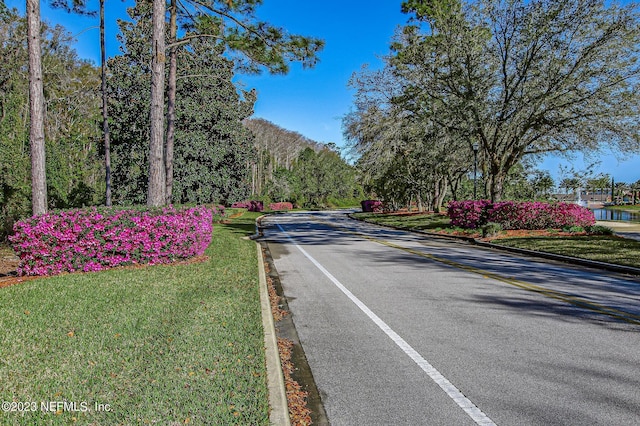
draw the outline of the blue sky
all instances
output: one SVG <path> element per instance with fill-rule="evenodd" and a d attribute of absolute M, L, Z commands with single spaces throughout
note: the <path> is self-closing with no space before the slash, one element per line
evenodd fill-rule
<path fill-rule="evenodd" d="M 376 67 L 381 64 L 379 57 L 388 53 L 389 42 L 396 28 L 406 23 L 408 16 L 400 12 L 401 0 L 265 0 L 258 12 L 259 18 L 285 28 L 291 33 L 307 35 L 325 39 L 326 45 L 320 56 L 320 62 L 315 68 L 304 70 L 297 64 L 292 65 L 290 73 L 285 76 L 262 75 L 258 76 L 240 76 L 239 80 L 246 89 L 255 88 L 259 93 L 254 115 L 320 142 L 333 142 L 344 146 L 341 119 L 351 108 L 354 96 L 347 86 L 350 76 L 365 64 Z M 72 35 L 78 35 L 75 47 L 80 57 L 99 63 L 99 35 L 97 18 L 84 18 L 49 9 L 43 0 L 42 17 L 52 24 L 62 24 Z M 605 153 L 595 171 L 610 174 L 618 181 L 634 182 L 640 178 L 640 155 L 620 161 L 611 153 Z M 118 54 L 116 18 L 127 18 L 126 8 L 133 5 L 133 1 L 106 0 L 107 54 L 111 56 Z M 573 160 L 551 157 L 537 167 L 548 170 L 557 179 L 560 164 L 580 169 L 590 162 L 579 153 Z M 6 4 L 24 12 L 24 1 L 6 0 Z"/>

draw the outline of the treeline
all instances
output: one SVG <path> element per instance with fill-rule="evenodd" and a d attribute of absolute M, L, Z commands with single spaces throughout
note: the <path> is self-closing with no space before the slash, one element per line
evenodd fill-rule
<path fill-rule="evenodd" d="M 250 173 L 247 167 L 255 158 L 252 135 L 241 122 L 252 114 L 255 95 L 251 92 L 237 91 L 232 81 L 235 63 L 223 57 L 224 48 L 220 44 L 203 39 L 191 42 L 191 48 L 180 50 L 180 73 L 177 86 L 175 146 L 173 165 L 173 203 L 226 203 L 244 199 L 250 195 Z M 52 27 L 44 22 L 42 36 L 42 55 L 44 79 L 47 205 L 48 209 L 70 208 L 105 204 L 105 178 L 104 149 L 100 109 L 100 70 L 90 63 L 79 58 L 71 46 L 72 38 L 61 26 Z M 107 89 L 111 146 L 111 174 L 114 205 L 145 204 L 148 190 L 150 49 L 148 42 L 150 31 L 149 4 L 141 3 L 129 10 L 131 21 L 120 21 L 121 54 L 110 59 Z M 29 100 L 25 19 L 14 10 L 5 10 L 0 17 L 0 110 L 0 219 L 2 226 L 0 237 L 6 236 L 15 220 L 31 214 L 31 186 L 29 140 Z"/>
<path fill-rule="evenodd" d="M 58 122 L 66 132 L 75 119 L 84 127 L 92 129 L 100 128 L 100 155 L 104 160 L 105 205 L 112 206 L 112 180 L 122 188 L 115 198 L 120 204 L 137 203 L 144 198 L 148 207 L 160 207 L 175 202 L 201 202 L 215 198 L 225 201 L 247 194 L 247 163 L 252 151 L 251 136 L 241 123 L 251 112 L 256 95 L 237 88 L 232 80 L 236 71 L 259 73 L 265 70 L 275 74 L 287 74 L 290 62 L 299 62 L 304 67 L 313 67 L 324 44 L 324 40 L 296 34 L 258 19 L 255 9 L 262 3 L 251 0 L 172 1 L 158 0 L 139 2 L 128 11 L 132 21 L 119 20 L 121 47 L 121 55 L 106 61 L 105 38 L 105 2 L 99 2 L 99 12 L 90 9 L 87 0 L 51 0 L 50 6 L 72 13 L 99 16 L 101 64 L 100 85 L 102 126 L 93 127 L 93 111 L 84 114 L 82 108 L 91 108 L 91 101 L 71 105 L 64 111 L 79 115 Z M 62 68 L 51 72 L 46 59 L 49 40 L 40 17 L 40 1 L 27 3 L 25 20 L 0 2 L 0 14 L 3 24 L 4 49 L 10 52 L 14 43 L 21 51 L 26 44 L 26 60 L 11 64 L 17 72 L 28 70 L 28 108 L 17 107 L 23 126 L 29 129 L 31 212 L 36 215 L 45 214 L 58 200 L 49 200 L 48 188 L 54 184 L 46 174 L 52 163 L 45 154 L 51 143 L 48 107 L 59 100 L 44 83 L 43 73 L 51 73 L 53 78 L 65 79 L 74 70 Z M 54 55 L 69 57 L 72 50 L 67 42 L 58 42 L 49 48 Z M 14 188 L 8 188 L 3 207 L 15 193 Z M 19 136 L 9 140 L 20 148 Z M 5 80 L 4 96 L 11 89 Z M 74 140 L 90 140 L 87 135 Z M 95 188 L 82 188 L 89 194 Z M 75 81 L 60 87 L 73 86 Z M 94 138 L 89 148 L 95 148 Z"/>
<path fill-rule="evenodd" d="M 168 135 L 162 162 L 167 172 L 166 203 L 215 203 L 228 204 L 250 198 L 278 201 L 290 201 L 301 206 L 337 205 L 359 194 L 354 171 L 335 150 L 262 120 L 249 120 L 256 100 L 255 92 L 238 89 L 233 81 L 240 64 L 227 54 L 229 46 L 218 37 L 197 37 L 193 26 L 184 36 L 189 44 L 176 50 L 175 92 L 171 96 L 171 79 L 167 78 L 166 101 L 173 99 L 171 158 L 168 154 Z M 79 58 L 71 46 L 72 38 L 62 27 L 43 23 L 41 36 L 44 85 L 47 210 L 106 204 L 107 167 L 101 108 L 101 77 L 99 68 Z M 142 2 L 129 10 L 130 21 L 119 20 L 121 53 L 109 59 L 105 93 L 109 115 L 109 180 L 114 205 L 146 204 L 149 194 L 151 75 L 151 4 Z M 32 182 L 30 148 L 29 78 L 26 19 L 13 10 L 2 8 L 0 12 L 0 132 L 0 239 L 10 233 L 13 222 L 32 213 Z M 271 56 L 276 72 L 285 72 L 286 62 L 278 62 L 278 56 Z M 304 170 L 313 174 L 313 179 L 301 175 Z"/>
<path fill-rule="evenodd" d="M 291 170 L 292 165 L 302 150 L 309 147 L 315 151 L 321 150 L 321 144 L 306 137 L 297 132 L 287 130 L 264 119 L 247 119 L 244 124 L 255 136 L 255 147 L 257 154 L 256 160 L 251 166 L 252 175 L 251 184 L 251 191 L 253 195 L 262 195 L 265 188 L 272 179 L 276 170 L 281 169 Z"/>
<path fill-rule="evenodd" d="M 255 93 L 236 89 L 232 81 L 235 74 L 233 62 L 223 56 L 224 46 L 211 37 L 192 40 L 189 49 L 179 49 L 176 94 L 175 136 L 172 165 L 171 202 L 196 204 L 214 202 L 225 204 L 244 199 L 249 195 L 249 171 L 246 165 L 253 163 L 253 136 L 241 123 L 254 112 Z M 143 204 L 147 201 L 150 128 L 149 124 L 151 75 L 149 67 L 152 52 L 148 43 L 151 32 L 151 9 L 149 4 L 141 3 L 129 10 L 132 22 L 120 21 L 119 39 L 123 53 L 110 59 L 108 89 L 111 138 L 113 201 L 115 205 Z"/>
<path fill-rule="evenodd" d="M 98 70 L 91 64 L 79 58 L 70 46 L 71 38 L 62 27 L 42 24 L 42 57 L 45 94 L 46 167 L 47 171 L 48 208 L 67 208 L 102 203 L 104 190 L 104 171 L 100 149 L 100 115 L 99 100 L 100 76 Z M 8 233 L 15 219 L 29 215 L 31 211 L 31 188 L 29 140 L 29 101 L 26 35 L 26 21 L 14 11 L 4 10 L 0 14 L 0 121 L 0 238 Z"/>
<path fill-rule="evenodd" d="M 504 1 L 500 0 L 463 0 L 445 1 L 406 0 L 400 3 L 410 22 L 398 30 L 391 41 L 391 53 L 385 57 L 383 69 L 367 69 L 355 74 L 349 84 L 356 91 L 354 108 L 344 119 L 345 134 L 352 146 L 366 185 L 391 205 L 404 205 L 413 201 L 430 209 L 439 209 L 446 197 L 455 198 L 470 192 L 498 201 L 512 196 L 512 191 L 524 175 L 517 169 L 527 170 L 546 154 L 586 152 L 592 154 L 602 149 L 625 153 L 640 152 L 640 94 L 640 10 L 637 4 L 620 4 L 599 1 L 559 0 Z M 545 176 L 533 176 L 535 185 L 530 194 L 545 192 L 549 179 Z"/>
<path fill-rule="evenodd" d="M 245 126 L 251 130 L 255 137 L 254 141 L 256 157 L 251 166 L 251 193 L 258 198 L 276 202 L 287 201 L 301 207 L 315 208 L 348 206 L 357 205 L 362 198 L 363 194 L 355 168 L 347 163 L 341 156 L 338 148 L 334 143 L 324 144 L 312 140 L 298 133 L 284 129 L 264 119 L 250 119 L 245 121 Z"/>

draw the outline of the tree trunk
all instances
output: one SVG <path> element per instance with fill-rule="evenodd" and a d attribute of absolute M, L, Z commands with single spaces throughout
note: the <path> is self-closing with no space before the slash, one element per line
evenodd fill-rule
<path fill-rule="evenodd" d="M 32 214 L 37 215 L 47 213 L 47 193 L 45 159 L 44 106 L 43 78 L 41 61 L 40 16 L 40 7 L 39 0 L 26 0 L 26 7 L 28 30 L 29 76 L 30 122 L 30 137 L 32 192 Z"/>
<path fill-rule="evenodd" d="M 436 202 L 436 212 L 439 213 L 442 208 L 443 203 L 446 195 L 449 184 L 449 179 L 444 177 L 441 181 L 442 186 L 441 187 L 440 195 Z"/>
<path fill-rule="evenodd" d="M 171 0 L 170 11 L 170 43 L 172 44 L 170 51 L 168 93 L 167 116 L 167 127 L 165 156 L 166 184 L 166 204 L 171 204 L 172 200 L 173 168 L 173 163 L 175 136 L 175 124 L 176 112 L 175 108 L 177 87 L 177 48 L 175 45 L 177 38 L 177 0 Z"/>
<path fill-rule="evenodd" d="M 504 187 L 505 174 L 499 171 L 492 170 L 491 174 L 489 178 L 489 187 L 490 199 L 492 203 L 501 201 L 503 193 Z"/>
<path fill-rule="evenodd" d="M 105 199 L 105 203 L 108 207 L 112 206 L 111 187 L 111 171 L 110 148 L 110 135 L 108 122 L 106 74 L 107 70 L 105 38 L 105 33 L 104 0 L 100 0 L 100 36 L 102 87 L 101 85 L 102 97 L 103 136 L 104 140 L 105 158 L 105 182 L 106 186 Z"/>
<path fill-rule="evenodd" d="M 164 104 L 165 64 L 166 60 L 165 51 L 165 20 L 166 4 L 164 0 L 153 0 L 153 30 L 152 43 L 153 49 L 152 68 L 151 91 L 150 132 L 149 155 L 149 172 L 147 206 L 161 206 L 165 204 L 166 176 L 164 161 Z"/>
<path fill-rule="evenodd" d="M 251 163 L 252 177 L 252 196 L 257 196 L 257 163 L 253 162 L 255 163 Z"/>

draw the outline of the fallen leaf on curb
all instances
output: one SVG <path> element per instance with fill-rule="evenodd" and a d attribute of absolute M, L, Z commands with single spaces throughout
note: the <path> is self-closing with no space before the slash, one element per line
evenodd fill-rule
<path fill-rule="evenodd" d="M 311 416 L 311 412 L 307 406 L 307 402 L 308 392 L 304 391 L 299 383 L 294 380 L 291 375 L 295 368 L 291 360 L 291 350 L 293 346 L 293 341 L 286 339 L 278 338 L 278 347 L 280 355 L 285 382 L 285 386 L 291 423 L 292 425 L 301 426 L 306 426 L 312 424 Z"/>

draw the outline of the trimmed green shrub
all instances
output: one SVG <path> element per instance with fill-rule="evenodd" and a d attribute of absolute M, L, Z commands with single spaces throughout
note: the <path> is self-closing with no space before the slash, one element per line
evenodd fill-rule
<path fill-rule="evenodd" d="M 482 235 L 484 238 L 495 237 L 503 231 L 503 226 L 499 223 L 493 222 L 489 222 L 482 227 Z"/>

